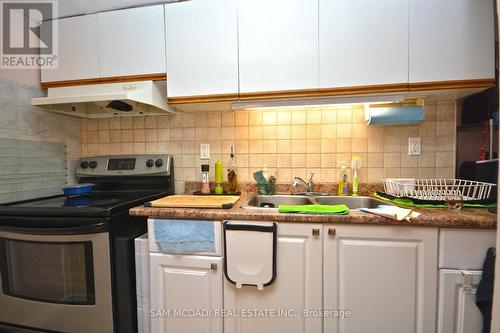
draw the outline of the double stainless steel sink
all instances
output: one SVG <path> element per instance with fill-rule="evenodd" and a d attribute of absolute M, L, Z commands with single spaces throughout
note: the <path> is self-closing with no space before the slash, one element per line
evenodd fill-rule
<path fill-rule="evenodd" d="M 332 205 L 345 204 L 349 209 L 354 210 L 362 208 L 375 208 L 379 205 L 388 203 L 374 198 L 363 196 L 334 196 L 288 195 L 281 195 L 254 195 L 241 206 L 243 209 L 258 210 L 277 210 L 280 205 L 310 205 L 315 204 Z"/>

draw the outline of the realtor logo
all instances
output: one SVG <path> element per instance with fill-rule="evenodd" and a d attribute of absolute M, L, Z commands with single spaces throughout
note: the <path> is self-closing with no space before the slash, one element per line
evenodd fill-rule
<path fill-rule="evenodd" d="M 51 19 L 57 16 L 57 3 L 54 1 L 38 1 L 4 0 L 0 2 L 0 16 L 2 20 L 1 29 L 1 68 L 31 69 L 36 68 L 57 68 L 57 44 L 58 38 L 57 23 Z"/>

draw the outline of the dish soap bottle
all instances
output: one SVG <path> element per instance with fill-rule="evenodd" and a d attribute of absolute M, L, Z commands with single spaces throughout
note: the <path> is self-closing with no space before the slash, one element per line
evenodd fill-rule
<path fill-rule="evenodd" d="M 352 195 L 357 197 L 359 189 L 359 184 L 358 173 L 361 166 L 361 159 L 359 156 L 355 156 L 352 160 L 352 165 L 351 167 L 353 171 L 353 184 Z"/>
<path fill-rule="evenodd" d="M 228 164 L 227 171 L 227 190 L 228 194 L 236 194 L 239 192 L 238 173 L 236 163 L 236 159 L 233 146 L 231 146 L 230 157 L 229 166 Z"/>
<path fill-rule="evenodd" d="M 338 185 L 338 195 L 341 196 L 345 196 L 349 195 L 349 188 L 347 171 L 345 166 L 342 166 L 341 170 L 340 179 Z"/>

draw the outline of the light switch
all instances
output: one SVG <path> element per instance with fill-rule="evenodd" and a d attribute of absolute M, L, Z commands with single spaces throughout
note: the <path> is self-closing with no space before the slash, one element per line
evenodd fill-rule
<path fill-rule="evenodd" d="M 408 155 L 414 156 L 416 155 L 420 155 L 421 153 L 421 138 L 417 137 L 419 138 L 409 138 L 408 145 L 409 143 Z"/>
<path fill-rule="evenodd" d="M 209 159 L 210 157 L 210 153 L 209 144 L 200 144 L 200 159 Z"/>

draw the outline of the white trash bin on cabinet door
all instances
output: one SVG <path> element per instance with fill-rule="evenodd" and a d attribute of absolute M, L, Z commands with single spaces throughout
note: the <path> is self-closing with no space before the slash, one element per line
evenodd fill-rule
<path fill-rule="evenodd" d="M 226 279 L 230 282 L 236 285 L 238 289 L 245 285 L 256 286 L 258 290 L 262 290 L 273 283 L 276 277 L 277 226 L 277 223 L 262 223 L 256 224 L 243 221 L 227 221 L 223 223 L 224 246 L 224 271 Z"/>

